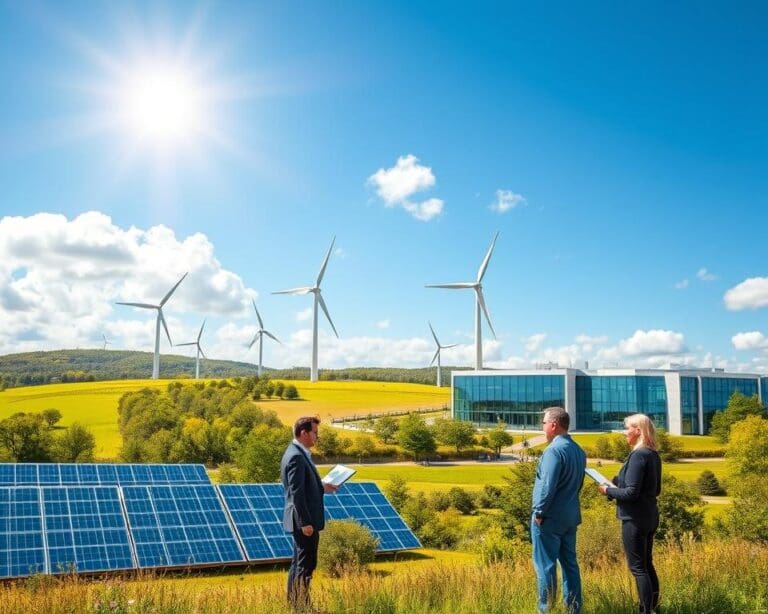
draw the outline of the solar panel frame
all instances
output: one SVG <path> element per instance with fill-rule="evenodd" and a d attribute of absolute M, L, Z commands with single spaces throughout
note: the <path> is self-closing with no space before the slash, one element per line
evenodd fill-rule
<path fill-rule="evenodd" d="M 11 487 L 0 487 L 0 578 L 10 578 L 31 575 L 35 573 L 46 573 L 47 563 L 40 498 L 40 489 L 33 486 Z"/>
<path fill-rule="evenodd" d="M 108 464 L 86 463 L 0 463 L 0 486 L 113 486 L 163 484 L 177 483 L 182 484 L 211 484 L 204 466 L 195 464 Z"/>

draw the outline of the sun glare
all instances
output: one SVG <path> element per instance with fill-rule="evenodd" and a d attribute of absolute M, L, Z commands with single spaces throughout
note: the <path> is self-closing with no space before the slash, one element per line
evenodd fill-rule
<path fill-rule="evenodd" d="M 204 91 L 186 70 L 171 66 L 142 66 L 130 72 L 120 89 L 118 102 L 121 107 L 120 115 L 125 128 L 133 139 L 159 146 L 168 146 L 192 140 L 204 130 L 206 121 Z"/>

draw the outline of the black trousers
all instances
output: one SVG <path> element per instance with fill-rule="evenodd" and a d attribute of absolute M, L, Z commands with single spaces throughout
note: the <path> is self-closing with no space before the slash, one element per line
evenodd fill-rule
<path fill-rule="evenodd" d="M 654 567 L 652 557 L 652 551 L 655 532 L 658 527 L 658 519 L 650 527 L 645 523 L 637 523 L 631 520 L 622 520 L 622 541 L 630 572 L 634 576 L 640 601 L 639 613 L 650 614 L 658 608 L 660 592 L 658 576 Z"/>
<path fill-rule="evenodd" d="M 309 587 L 313 573 L 317 566 L 317 560 L 319 541 L 319 531 L 315 530 L 310 537 L 305 536 L 300 529 L 293 532 L 293 556 L 288 576 L 287 589 L 287 597 L 290 604 L 297 612 L 306 611 L 309 607 Z"/>

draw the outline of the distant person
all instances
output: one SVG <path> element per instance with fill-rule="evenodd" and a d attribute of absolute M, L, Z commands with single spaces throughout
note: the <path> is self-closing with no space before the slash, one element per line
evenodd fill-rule
<path fill-rule="evenodd" d="M 576 556 L 576 539 L 577 527 L 581 522 L 579 495 L 583 482 L 587 456 L 568 434 L 570 419 L 566 411 L 558 407 L 552 407 L 545 410 L 543 421 L 543 430 L 549 444 L 542 455 L 537 468 L 533 492 L 531 532 L 533 547 L 533 560 L 538 582 L 538 611 L 544 613 L 555 603 L 557 596 L 557 562 L 559 561 L 563 578 L 563 598 L 568 614 L 580 614 L 583 603 L 580 572 Z"/>
<path fill-rule="evenodd" d="M 613 480 L 615 488 L 602 484 L 598 486 L 599 492 L 617 501 L 617 516 L 622 522 L 622 541 L 630 572 L 634 576 L 640 601 L 639 613 L 647 614 L 658 612 L 660 589 L 658 577 L 652 561 L 653 540 L 659 524 L 657 498 L 661 490 L 661 460 L 657 450 L 656 432 L 653 423 L 649 417 L 643 414 L 634 414 L 624 419 L 625 435 L 632 450 L 617 476 Z"/>
<path fill-rule="evenodd" d="M 294 438 L 285 451 L 281 463 L 281 478 L 285 492 L 285 500 L 283 524 L 285 530 L 293 535 L 293 556 L 288 576 L 287 589 L 288 601 L 294 610 L 305 611 L 310 606 L 309 589 L 312 575 L 316 567 L 319 542 L 319 532 L 325 527 L 324 500 L 324 493 L 336 491 L 338 487 L 323 483 L 312 460 L 310 450 L 315 444 L 318 438 L 318 428 L 320 421 L 317 417 L 302 417 L 297 420 L 293 428 Z"/>

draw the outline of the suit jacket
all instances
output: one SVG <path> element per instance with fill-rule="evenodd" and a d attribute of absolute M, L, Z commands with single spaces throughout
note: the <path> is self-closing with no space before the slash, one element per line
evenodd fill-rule
<path fill-rule="evenodd" d="M 543 453 L 537 467 L 533 493 L 532 505 L 534 517 L 540 516 L 543 520 L 543 526 L 557 530 L 574 527 L 581 523 L 579 495 L 583 483 L 586 458 L 584 451 L 567 435 L 557 435 Z"/>
<path fill-rule="evenodd" d="M 632 451 L 615 479 L 616 487 L 607 488 L 606 494 L 617 501 L 617 518 L 624 520 L 631 520 L 649 529 L 654 527 L 658 520 L 657 496 L 661 493 L 661 460 L 657 452 L 648 448 L 642 447 Z"/>
<path fill-rule="evenodd" d="M 281 478 L 285 493 L 285 501 L 283 521 L 284 529 L 289 532 L 300 530 L 303 526 L 312 525 L 316 531 L 323 530 L 325 523 L 324 504 L 323 500 L 324 494 L 323 484 L 315 466 L 297 443 L 292 442 L 286 449 L 281 462 Z"/>

